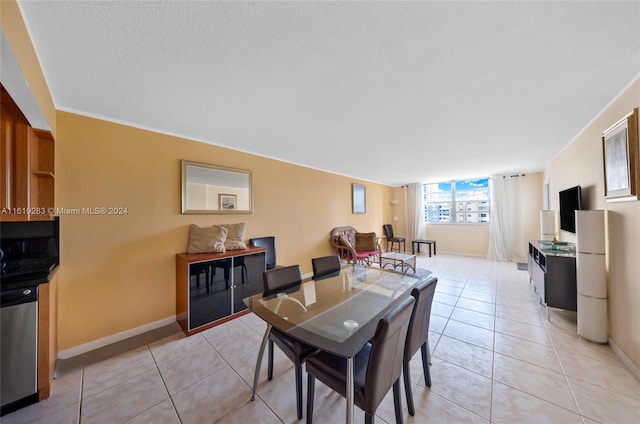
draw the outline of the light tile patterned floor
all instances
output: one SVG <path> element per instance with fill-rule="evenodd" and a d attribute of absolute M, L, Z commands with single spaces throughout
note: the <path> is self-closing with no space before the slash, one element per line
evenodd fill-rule
<path fill-rule="evenodd" d="M 518 271 L 515 263 L 498 263 L 475 258 L 440 254 L 431 258 L 418 257 L 418 266 L 432 270 L 439 280 L 433 307 L 430 333 L 432 388 L 425 388 L 418 353 L 411 364 L 416 417 L 411 417 L 405 412 L 406 423 L 596 423 L 640 423 L 640 383 L 623 365 L 609 347 L 581 340 L 576 335 L 575 314 L 553 310 L 548 322 L 534 296 L 525 271 Z M 276 349 L 274 381 L 266 381 L 266 363 L 262 368 L 258 397 L 253 403 L 250 399 L 254 364 L 265 324 L 252 314 L 187 338 L 180 333 L 70 373 L 56 380 L 52 398 L 3 417 L 1 423 L 83 423 L 291 423 L 296 422 L 292 364 Z M 316 388 L 315 423 L 344 423 L 344 400 L 319 383 Z M 378 422 L 395 423 L 390 393 L 378 409 Z M 363 413 L 356 408 L 355 422 L 363 422 Z"/>

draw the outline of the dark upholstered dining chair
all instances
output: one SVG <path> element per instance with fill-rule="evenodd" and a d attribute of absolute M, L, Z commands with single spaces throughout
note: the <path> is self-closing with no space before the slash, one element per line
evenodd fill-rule
<path fill-rule="evenodd" d="M 412 394 L 412 390 L 409 364 L 414 354 L 420 349 L 422 357 L 423 371 L 426 386 L 431 387 L 428 353 L 429 346 L 428 341 L 428 335 L 432 303 L 434 297 L 437 281 L 436 277 L 431 277 L 419 283 L 413 290 L 411 294 L 416 300 L 410 319 L 403 359 L 403 373 L 405 390 L 406 394 L 408 411 L 411 416 L 415 415 L 415 411 Z"/>
<path fill-rule="evenodd" d="M 372 423 L 377 408 L 389 390 L 393 387 L 394 406 L 397 424 L 403 423 L 401 400 L 400 377 L 402 370 L 402 358 L 410 317 L 415 300 L 412 296 L 408 296 L 380 320 L 373 338 L 354 358 L 354 403 L 365 412 L 365 423 Z M 346 380 L 347 362 L 345 358 L 339 357 L 323 351 L 318 351 L 307 358 L 306 365 L 308 377 L 307 404 L 307 423 L 312 423 L 315 382 L 316 378 L 341 395 L 346 396 Z"/>
<path fill-rule="evenodd" d="M 276 344 L 294 364 L 295 368 L 297 415 L 298 419 L 302 419 L 302 365 L 308 356 L 318 350 L 290 337 L 284 333 L 274 328 L 269 324 L 267 327 L 259 352 L 254 377 L 252 400 L 254 400 L 257 386 L 260 368 L 265 347 L 267 340 L 269 345 L 268 358 L 268 380 L 272 380 L 273 376 L 273 345 Z M 265 271 L 263 275 L 264 290 L 265 294 L 272 294 L 289 289 L 301 284 L 302 278 L 301 271 L 299 265 L 280 267 Z M 304 308 L 304 305 L 298 303 L 298 307 Z"/>
<path fill-rule="evenodd" d="M 258 247 L 262 247 L 266 249 L 266 269 L 269 270 L 277 267 L 276 262 L 276 251 L 275 236 L 266 236 L 262 237 L 254 238 L 250 239 L 250 245 Z"/>
<path fill-rule="evenodd" d="M 341 269 L 341 265 L 340 260 L 338 255 L 330 255 L 332 256 L 327 256 L 315 258 L 312 258 L 313 278 L 314 280 L 318 280 L 335 276 L 339 275 Z"/>
<path fill-rule="evenodd" d="M 392 224 L 383 224 L 383 228 L 387 242 L 387 251 L 389 251 L 389 243 L 391 243 L 391 251 L 393 251 L 394 243 L 398 243 L 398 252 L 400 252 L 400 243 L 404 244 L 403 245 L 403 250 L 401 251 L 406 251 L 406 242 L 404 237 L 400 237 L 394 236 Z"/>

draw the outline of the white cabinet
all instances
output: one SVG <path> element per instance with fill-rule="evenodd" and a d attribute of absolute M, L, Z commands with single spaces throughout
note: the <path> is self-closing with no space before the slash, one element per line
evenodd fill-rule
<path fill-rule="evenodd" d="M 608 340 L 606 265 L 605 210 L 577 210 L 576 215 L 576 254 L 578 303 L 577 308 L 577 329 L 578 335 L 588 340 L 605 344 Z"/>

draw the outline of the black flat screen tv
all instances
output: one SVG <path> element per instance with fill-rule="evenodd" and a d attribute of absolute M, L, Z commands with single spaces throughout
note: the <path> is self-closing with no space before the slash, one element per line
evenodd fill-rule
<path fill-rule="evenodd" d="M 576 186 L 560 191 L 559 194 L 559 201 L 560 229 L 572 233 L 576 233 L 575 224 L 575 211 L 581 209 L 581 186 Z"/>

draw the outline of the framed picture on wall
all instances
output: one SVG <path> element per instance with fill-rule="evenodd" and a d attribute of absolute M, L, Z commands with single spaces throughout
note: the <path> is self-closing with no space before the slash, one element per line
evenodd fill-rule
<path fill-rule="evenodd" d="M 353 183 L 352 186 L 352 200 L 353 214 L 362 214 L 366 213 L 366 188 L 364 185 Z"/>
<path fill-rule="evenodd" d="M 605 191 L 605 197 L 607 201 L 632 200 L 637 198 L 638 174 L 639 149 L 638 132 L 638 108 L 635 109 L 603 132 L 602 138 L 603 148 L 603 160 Z"/>
<path fill-rule="evenodd" d="M 236 195 L 232 194 L 220 194 L 218 195 L 219 199 L 219 205 L 221 210 L 236 210 L 237 206 L 236 205 Z"/>

